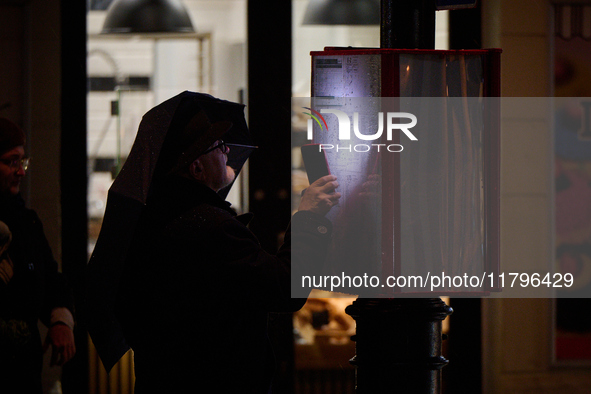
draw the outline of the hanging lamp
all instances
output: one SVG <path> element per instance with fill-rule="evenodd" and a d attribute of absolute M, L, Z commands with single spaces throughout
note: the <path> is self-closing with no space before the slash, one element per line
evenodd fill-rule
<path fill-rule="evenodd" d="M 380 0 L 310 0 L 305 13 L 303 23 L 305 25 L 380 25 Z"/>
<path fill-rule="evenodd" d="M 194 31 L 189 15 L 186 9 L 179 0 L 115 0 L 108 9 L 107 13 L 101 34 L 151 33 L 193 33 Z"/>

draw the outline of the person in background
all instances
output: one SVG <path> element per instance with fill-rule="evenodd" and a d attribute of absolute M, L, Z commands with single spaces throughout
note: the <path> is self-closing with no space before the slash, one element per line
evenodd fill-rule
<path fill-rule="evenodd" d="M 0 393 L 38 394 L 42 393 L 41 375 L 44 349 L 52 348 L 51 364 L 62 365 L 75 355 L 73 304 L 72 293 L 58 267 L 46 238 L 39 218 L 33 210 L 26 208 L 20 193 L 20 185 L 30 161 L 25 155 L 25 135 L 22 129 L 6 118 L 0 118 Z M 38 319 L 49 327 L 44 345 L 41 340 L 38 328 Z"/>

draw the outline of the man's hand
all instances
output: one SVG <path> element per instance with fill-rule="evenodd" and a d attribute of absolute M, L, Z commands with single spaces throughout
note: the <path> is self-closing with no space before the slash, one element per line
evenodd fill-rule
<path fill-rule="evenodd" d="M 74 337 L 72 329 L 68 326 L 64 324 L 55 324 L 49 328 L 44 347 L 45 352 L 51 345 L 52 349 L 51 366 L 57 365 L 60 366 L 64 364 L 74 357 L 76 351 Z"/>
<path fill-rule="evenodd" d="M 313 182 L 305 191 L 299 205 L 298 210 L 308 210 L 321 215 L 326 215 L 332 207 L 338 204 L 341 194 L 334 191 L 339 185 L 334 175 L 326 175 Z"/>

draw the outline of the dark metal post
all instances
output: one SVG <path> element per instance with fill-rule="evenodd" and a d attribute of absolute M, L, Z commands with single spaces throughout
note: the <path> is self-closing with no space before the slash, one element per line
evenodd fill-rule
<path fill-rule="evenodd" d="M 356 335 L 352 338 L 356 341 L 356 355 L 350 362 L 356 366 L 356 392 L 376 394 L 387 393 L 422 394 L 433 394 L 441 392 L 441 369 L 447 364 L 447 360 L 441 356 L 442 334 L 442 322 L 452 311 L 441 299 L 415 299 L 411 298 L 389 299 L 365 299 L 359 298 L 345 310 L 357 321 Z"/>
<path fill-rule="evenodd" d="M 449 362 L 441 355 L 442 341 L 442 321 L 453 312 L 440 298 L 424 299 L 405 298 L 389 299 L 367 299 L 359 298 L 345 310 L 357 321 L 356 335 L 352 338 L 356 341 L 356 355 L 351 361 L 356 367 L 356 392 L 360 394 L 402 393 L 407 394 L 435 394 L 441 392 L 441 369 Z M 434 49 L 436 0 L 382 0 L 381 35 L 381 48 L 416 49 Z"/>
<path fill-rule="evenodd" d="M 380 48 L 415 49 L 434 49 L 435 43 L 435 22 L 436 0 L 382 0 L 381 5 L 381 28 L 380 32 L 381 38 Z"/>
<path fill-rule="evenodd" d="M 255 217 L 249 226 L 258 237 L 262 247 L 273 254 L 280 244 L 280 238 L 290 220 L 291 156 L 291 84 L 292 64 L 291 45 L 292 19 L 291 1 L 247 0 L 248 38 L 248 124 L 252 135 L 259 148 L 249 159 L 249 196 L 250 211 L 254 213 Z M 273 383 L 273 392 L 290 394 L 294 391 L 294 351 L 292 314 L 279 313 L 269 316 L 269 338 L 273 346 L 277 367 Z M 262 21 L 261 16 L 266 14 L 273 9 L 273 16 Z"/>
<path fill-rule="evenodd" d="M 62 269 L 73 287 L 77 311 L 77 323 L 74 331 L 76 348 L 76 356 L 63 367 L 62 384 L 64 393 L 88 393 L 88 336 L 83 314 L 82 303 L 85 286 L 84 277 L 88 257 L 87 220 L 87 167 L 86 144 L 86 97 L 87 93 L 86 56 L 86 6 L 83 2 L 61 3 L 61 30 L 61 70 L 62 80 L 61 103 L 61 135 L 60 176 L 62 223 Z"/>

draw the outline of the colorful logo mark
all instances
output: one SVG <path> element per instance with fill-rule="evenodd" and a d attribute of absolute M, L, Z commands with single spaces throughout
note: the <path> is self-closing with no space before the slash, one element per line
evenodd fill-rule
<path fill-rule="evenodd" d="M 308 107 L 303 107 L 303 108 L 308 110 L 312 112 L 313 113 L 304 112 L 304 114 L 311 116 L 311 118 L 315 120 L 322 130 L 323 128 L 322 124 L 320 122 L 319 118 L 321 119 L 327 131 L 328 127 L 326 122 L 324 118 L 319 112 L 312 109 Z"/>

